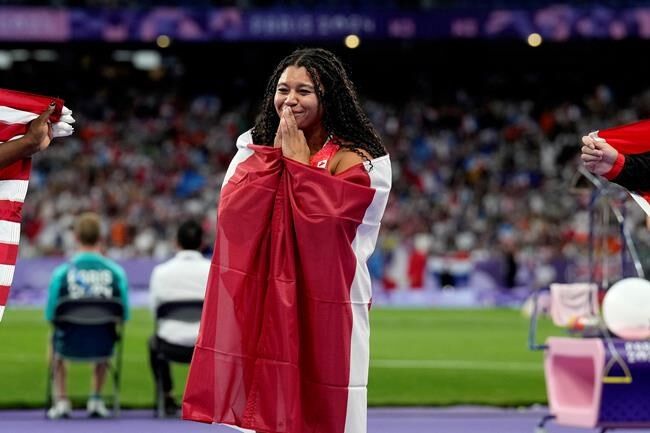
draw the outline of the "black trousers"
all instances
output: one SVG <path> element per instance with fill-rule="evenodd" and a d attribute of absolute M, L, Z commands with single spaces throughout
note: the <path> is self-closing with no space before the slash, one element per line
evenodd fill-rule
<path fill-rule="evenodd" d="M 169 343 L 161 339 L 154 335 L 149 339 L 149 345 L 150 363 L 155 382 L 156 383 L 161 379 L 163 391 L 170 394 L 173 388 L 170 369 L 170 362 L 189 363 L 191 362 L 194 347 L 182 346 Z"/>

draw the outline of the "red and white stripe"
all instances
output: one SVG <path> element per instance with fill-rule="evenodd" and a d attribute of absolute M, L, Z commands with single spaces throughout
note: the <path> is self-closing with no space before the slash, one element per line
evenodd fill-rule
<path fill-rule="evenodd" d="M 352 248 L 357 259 L 356 271 L 350 290 L 350 299 L 353 316 L 350 356 L 350 375 L 348 391 L 347 412 L 345 420 L 345 433 L 367 433 L 367 390 L 369 363 L 369 340 L 370 336 L 369 317 L 369 306 L 372 298 L 371 279 L 366 263 L 375 248 L 380 226 L 380 222 L 387 204 L 391 183 L 392 174 L 390 160 L 387 155 L 371 161 L 373 168 L 368 171 L 370 179 L 370 187 L 375 190 L 375 195 L 363 218 L 363 222 L 357 229 L 356 235 L 352 244 Z M 366 162 L 366 170 L 370 168 Z"/>
<path fill-rule="evenodd" d="M 31 168 L 31 159 L 26 158 L 0 169 L 0 321 L 4 312 L 13 278 L 18 252 L 22 208 L 27 192 Z M 54 137 L 62 137 L 72 134 L 74 128 L 69 124 L 74 122 L 71 111 L 64 106 L 61 99 L 2 89 L 0 89 L 0 145 L 5 142 L 20 138 L 27 132 L 30 122 L 47 109 L 51 102 L 55 100 L 56 106 L 55 111 L 50 117 L 52 124 L 52 132 Z"/>

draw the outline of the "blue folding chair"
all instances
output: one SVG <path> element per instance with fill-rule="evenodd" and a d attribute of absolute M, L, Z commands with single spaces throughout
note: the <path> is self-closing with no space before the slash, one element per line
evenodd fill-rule
<path fill-rule="evenodd" d="M 124 306 L 118 299 L 92 298 L 86 298 L 76 299 L 64 298 L 56 305 L 53 321 L 53 336 L 47 376 L 46 401 L 46 411 L 52 404 L 52 384 L 55 372 L 55 359 L 61 359 L 77 362 L 95 362 L 108 361 L 109 373 L 112 378 L 113 390 L 111 397 L 114 418 L 119 416 L 120 406 L 119 396 L 124 334 Z"/>

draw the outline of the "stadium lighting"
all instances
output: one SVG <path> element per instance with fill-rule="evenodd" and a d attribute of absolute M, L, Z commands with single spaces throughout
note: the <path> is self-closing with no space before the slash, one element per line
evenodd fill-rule
<path fill-rule="evenodd" d="M 166 48 L 170 46 L 171 42 L 171 40 L 169 36 L 165 35 L 159 35 L 156 40 L 157 45 L 161 48 Z"/>
<path fill-rule="evenodd" d="M 527 41 L 530 47 L 536 47 L 540 46 L 543 40 L 540 34 L 538 33 L 532 33 L 528 36 Z"/>
<path fill-rule="evenodd" d="M 41 49 L 39 50 L 35 50 L 33 53 L 33 57 L 36 61 L 49 62 L 53 62 L 58 60 L 58 55 L 55 50 Z"/>
<path fill-rule="evenodd" d="M 154 70 L 160 67 L 162 63 L 162 59 L 160 54 L 156 51 L 150 50 L 140 50 L 135 52 L 132 58 L 133 65 L 136 69 L 148 71 Z"/>
<path fill-rule="evenodd" d="M 15 49 L 10 51 L 14 62 L 26 61 L 29 60 L 30 56 L 30 52 L 28 50 L 22 49 Z"/>
<path fill-rule="evenodd" d="M 11 53 L 3 50 L 4 51 L 0 51 L 0 70 L 6 70 L 11 69 L 13 63 L 13 59 Z"/>
<path fill-rule="evenodd" d="M 113 52 L 112 57 L 114 61 L 121 62 L 131 62 L 133 53 L 131 51 L 125 50 L 117 50 Z"/>
<path fill-rule="evenodd" d="M 346 36 L 344 42 L 346 47 L 352 49 L 353 49 L 357 48 L 360 44 L 360 38 L 356 35 L 353 34 Z"/>

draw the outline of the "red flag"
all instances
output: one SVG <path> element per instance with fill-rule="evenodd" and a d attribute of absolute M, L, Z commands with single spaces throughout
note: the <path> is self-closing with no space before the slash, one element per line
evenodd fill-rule
<path fill-rule="evenodd" d="M 371 291 L 366 261 L 374 248 L 390 185 L 390 159 L 385 156 L 372 161 L 372 169 L 360 164 L 334 177 L 326 171 L 283 158 L 280 149 L 251 145 L 249 133 L 238 140 L 239 150 L 228 170 L 219 202 L 217 235 L 201 325 L 184 395 L 183 418 L 207 423 L 218 422 L 269 433 L 361 433 L 366 431 L 366 392 L 369 358 L 369 310 Z"/>
<path fill-rule="evenodd" d="M 598 137 L 605 139 L 609 144 L 623 154 L 634 154 L 650 152 L 650 119 L 638 122 L 598 131 Z"/>
<path fill-rule="evenodd" d="M 605 140 L 623 155 L 644 153 L 650 151 L 650 120 L 644 120 L 629 124 L 598 131 L 597 136 Z M 650 217 L 650 191 L 639 191 L 637 192 L 629 192 L 631 196 Z M 612 177 L 616 176 L 623 166 L 618 160 L 611 172 Z"/>
<path fill-rule="evenodd" d="M 20 233 L 21 211 L 27 190 L 31 167 L 31 158 L 26 158 L 0 169 L 0 321 L 3 315 L 13 277 L 17 256 Z M 0 88 L 0 144 L 23 136 L 27 131 L 29 122 L 46 110 L 51 102 L 55 101 L 56 107 L 49 119 L 53 122 L 59 122 L 63 108 L 63 100 L 55 98 L 8 90 Z"/>

